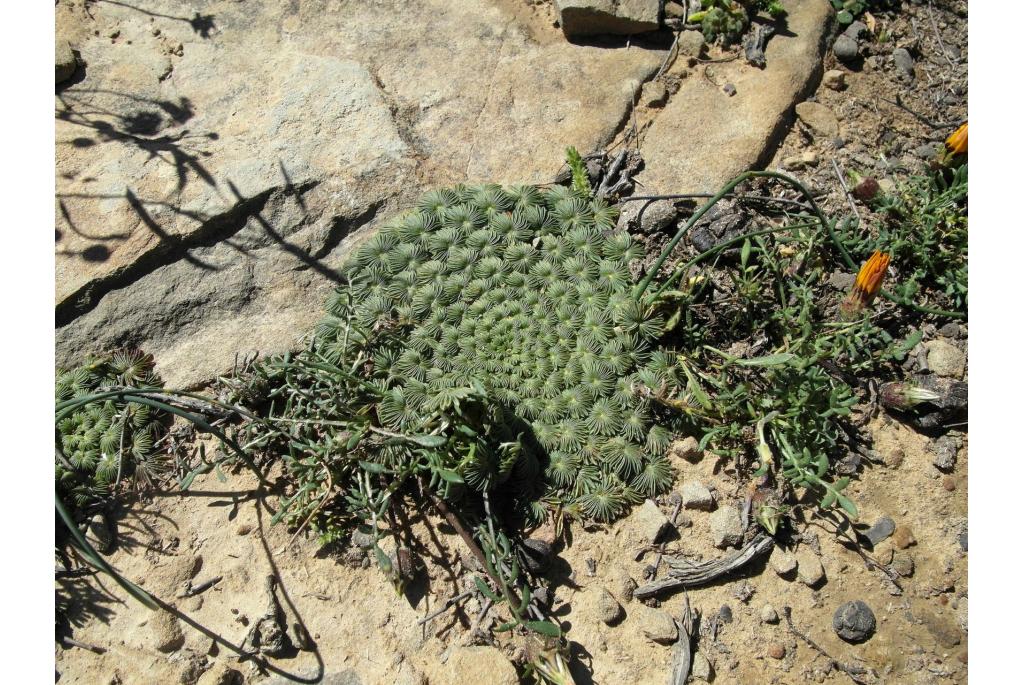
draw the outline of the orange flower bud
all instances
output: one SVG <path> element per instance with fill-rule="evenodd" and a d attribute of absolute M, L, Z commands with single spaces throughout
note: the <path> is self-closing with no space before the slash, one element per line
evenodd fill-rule
<path fill-rule="evenodd" d="M 959 127 L 946 139 L 945 144 L 946 148 L 951 155 L 962 155 L 967 154 L 968 148 L 968 126 L 966 121 Z"/>
<path fill-rule="evenodd" d="M 858 317 L 861 311 L 871 303 L 879 291 L 887 268 L 890 262 L 890 255 L 876 250 L 861 268 L 856 278 L 854 285 L 846 299 L 840 306 L 840 312 L 844 319 L 854 319 Z"/>

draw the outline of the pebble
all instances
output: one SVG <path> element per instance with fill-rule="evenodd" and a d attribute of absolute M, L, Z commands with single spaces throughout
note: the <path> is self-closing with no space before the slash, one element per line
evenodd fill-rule
<path fill-rule="evenodd" d="M 55 84 L 58 84 L 69 79 L 73 75 L 77 68 L 78 64 L 74 53 L 68 41 L 58 36 L 55 43 Z"/>
<path fill-rule="evenodd" d="M 617 226 L 621 230 L 627 230 L 639 231 L 644 234 L 655 233 L 672 225 L 676 218 L 677 211 L 673 203 L 667 200 L 658 200 L 650 203 L 643 201 L 627 203 L 619 218 Z M 636 221 L 639 216 L 641 221 Z"/>
<path fill-rule="evenodd" d="M 724 506 L 715 511 L 709 518 L 713 542 L 716 547 L 721 548 L 737 545 L 742 541 L 743 531 L 739 513 L 734 506 Z"/>
<path fill-rule="evenodd" d="M 864 534 L 871 544 L 873 548 L 892 535 L 895 530 L 895 523 L 890 517 L 886 516 L 876 521 Z"/>
<path fill-rule="evenodd" d="M 864 22 L 858 21 L 854 21 L 844 30 L 843 35 L 855 40 L 859 39 L 862 34 L 869 31 L 868 27 Z"/>
<path fill-rule="evenodd" d="M 915 567 L 913 557 L 909 554 L 903 551 L 893 552 L 893 558 L 890 567 L 898 574 L 903 577 L 909 577 L 913 575 Z"/>
<path fill-rule="evenodd" d="M 857 643 L 864 642 L 874 634 L 876 623 L 875 617 L 870 607 L 862 601 L 857 600 L 844 603 L 835 612 L 833 618 L 833 628 L 839 637 L 848 642 Z"/>
<path fill-rule="evenodd" d="M 943 478 L 942 482 L 943 488 L 947 491 L 951 492 L 956 490 L 956 486 L 955 479 L 951 476 L 948 475 Z"/>
<path fill-rule="evenodd" d="M 617 600 L 606 589 L 602 588 L 599 593 L 598 602 L 598 606 L 601 620 L 606 624 L 610 626 L 616 623 L 622 619 L 624 615 L 624 610 Z"/>
<path fill-rule="evenodd" d="M 722 622 L 727 624 L 733 622 L 733 613 L 731 609 L 728 605 L 723 605 L 719 610 L 718 615 Z"/>
<path fill-rule="evenodd" d="M 185 641 L 183 632 L 176 616 L 166 611 L 154 611 L 148 618 L 147 625 L 149 629 L 149 644 L 152 648 L 164 653 L 171 653 L 182 647 Z"/>
<path fill-rule="evenodd" d="M 817 556 L 808 551 L 801 553 L 798 559 L 798 576 L 799 580 L 809 587 L 814 587 L 825 581 L 825 572 L 820 560 Z"/>
<path fill-rule="evenodd" d="M 841 292 L 847 292 L 855 284 L 855 275 L 851 273 L 840 271 L 835 271 L 830 275 L 828 283 L 833 288 Z"/>
<path fill-rule="evenodd" d="M 804 168 L 804 164 L 799 156 L 787 156 L 782 161 L 782 167 L 787 170 L 798 170 Z"/>
<path fill-rule="evenodd" d="M 961 326 L 953 321 L 944 325 L 937 330 L 938 334 L 947 338 L 959 338 L 963 335 L 963 330 Z M 932 144 L 937 152 L 939 148 L 939 144 Z"/>
<path fill-rule="evenodd" d="M 705 40 L 701 31 L 689 30 L 679 34 L 678 41 L 678 46 L 679 54 L 696 58 L 700 56 L 704 48 Z"/>
<path fill-rule="evenodd" d="M 769 657 L 776 660 L 784 659 L 786 651 L 784 646 L 779 643 L 772 643 L 768 648 L 767 653 Z"/>
<path fill-rule="evenodd" d="M 243 678 L 242 674 L 238 671 L 233 669 L 225 662 L 217 661 L 211 668 L 201 675 L 195 685 L 241 685 Z"/>
<path fill-rule="evenodd" d="M 798 563 L 794 555 L 775 546 L 769 558 L 769 564 L 776 573 L 780 576 L 787 576 L 793 573 L 797 569 Z"/>
<path fill-rule="evenodd" d="M 836 40 L 833 46 L 833 52 L 838 60 L 845 62 L 851 62 L 858 58 L 858 46 L 857 41 L 845 35 L 840 35 Z"/>
<path fill-rule="evenodd" d="M 706 681 L 710 681 L 711 675 L 711 667 L 710 663 L 703 653 L 699 651 L 693 654 L 691 669 L 691 678 Z"/>
<path fill-rule="evenodd" d="M 524 563 L 531 573 L 540 574 L 547 570 L 550 564 L 554 551 L 550 543 L 545 540 L 534 537 L 523 540 L 524 552 Z"/>
<path fill-rule="evenodd" d="M 680 4 L 671 2 L 663 3 L 665 16 L 667 18 L 685 19 L 686 17 L 685 8 Z"/>
<path fill-rule="evenodd" d="M 357 529 L 352 531 L 351 540 L 352 544 L 363 549 L 367 549 L 373 546 L 374 542 L 374 536 L 369 533 L 365 533 Z"/>
<path fill-rule="evenodd" d="M 925 160 L 929 160 L 936 156 L 939 146 L 935 143 L 925 143 L 915 148 L 913 152 L 918 157 Z"/>
<path fill-rule="evenodd" d="M 825 71 L 823 78 L 823 84 L 827 87 L 836 91 L 840 91 L 844 89 L 846 85 L 845 80 L 845 73 L 844 71 L 836 69 Z"/>
<path fill-rule="evenodd" d="M 892 560 L 894 552 L 892 546 L 886 546 L 879 550 L 874 550 L 876 561 L 882 565 L 889 565 Z"/>
<path fill-rule="evenodd" d="M 736 95 L 737 91 L 735 85 L 731 83 L 727 83 L 722 88 L 723 92 L 730 97 Z"/>
<path fill-rule="evenodd" d="M 852 451 L 848 451 L 847 454 L 835 463 L 835 470 L 839 475 L 852 476 L 856 474 L 860 471 L 862 457 L 859 452 Z"/>
<path fill-rule="evenodd" d="M 236 529 L 236 535 L 241 536 L 247 535 L 251 532 L 252 528 L 251 524 L 244 523 L 239 525 Z"/>
<path fill-rule="evenodd" d="M 913 58 L 907 49 L 903 48 L 898 48 L 893 51 L 893 56 L 896 66 L 902 73 L 911 78 L 915 77 L 914 67 L 915 63 Z"/>
<path fill-rule="evenodd" d="M 683 486 L 680 492 L 684 508 L 710 511 L 714 509 L 715 501 L 709 489 L 702 483 L 698 481 L 690 481 Z"/>
<path fill-rule="evenodd" d="M 659 609 L 650 609 L 640 615 L 640 625 L 642 633 L 650 640 L 659 644 L 672 644 L 677 640 L 678 630 L 674 621 L 668 613 Z"/>
<path fill-rule="evenodd" d="M 816 133 L 830 139 L 839 135 L 839 123 L 834 113 L 827 106 L 814 102 L 801 102 L 796 105 L 796 113 L 799 119 Z"/>
<path fill-rule="evenodd" d="M 618 597 L 624 602 L 630 602 L 633 600 L 634 592 L 638 585 L 634 579 L 624 572 L 622 572 L 617 581 L 618 593 Z"/>
<path fill-rule="evenodd" d="M 765 604 L 762 608 L 760 614 L 760 618 L 763 623 L 770 624 L 776 624 L 779 620 L 779 616 L 775 608 L 770 604 Z"/>
<path fill-rule="evenodd" d="M 671 527 L 671 523 L 665 515 L 652 500 L 648 499 L 627 519 L 627 525 L 631 530 L 626 532 L 628 536 L 631 532 L 637 547 L 646 547 L 654 544 L 662 534 Z"/>
<path fill-rule="evenodd" d="M 668 96 L 668 92 L 664 83 L 660 81 L 651 81 L 643 85 L 641 93 L 641 104 L 647 107 L 656 108 L 662 107 L 667 102 Z"/>
<path fill-rule="evenodd" d="M 670 446 L 668 453 L 670 457 L 674 457 L 692 462 L 700 461 L 704 453 L 699 449 L 699 443 L 697 439 L 691 436 L 689 436 L 681 440 L 674 441 Z"/>
<path fill-rule="evenodd" d="M 905 525 L 897 528 L 893 537 L 893 544 L 899 549 L 906 549 L 911 546 L 916 544 L 916 540 L 910 527 Z"/>
<path fill-rule="evenodd" d="M 957 379 L 962 378 L 966 369 L 966 355 L 957 347 L 942 339 L 936 339 L 924 343 L 924 347 L 927 353 L 927 363 L 930 370 L 937 375 Z"/>
<path fill-rule="evenodd" d="M 88 522 L 85 532 L 85 538 L 99 553 L 106 554 L 112 551 L 114 543 L 114 536 L 110 526 L 106 517 L 103 513 L 97 513 Z"/>

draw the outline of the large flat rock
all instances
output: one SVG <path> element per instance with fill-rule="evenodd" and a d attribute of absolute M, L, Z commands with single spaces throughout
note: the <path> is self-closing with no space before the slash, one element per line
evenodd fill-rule
<path fill-rule="evenodd" d="M 558 170 L 566 144 L 588 151 L 608 143 L 626 118 L 638 86 L 658 69 L 664 52 L 637 48 L 605 49 L 567 44 L 541 7 L 530 9 L 503 0 L 343 2 L 339 0 L 180 2 L 137 0 L 131 3 L 94 3 L 87 14 L 77 4 L 58 3 L 58 28 L 86 64 L 56 95 L 56 311 L 58 364 L 72 364 L 90 351 L 134 345 L 153 353 L 168 385 L 194 386 L 230 369 L 237 352 L 277 353 L 293 347 L 321 314 L 323 302 L 351 245 L 427 188 L 464 181 L 545 182 Z"/>
<path fill-rule="evenodd" d="M 768 163 L 776 145 L 792 123 L 794 107 L 820 78 L 824 36 L 832 9 L 826 0 L 791 0 L 783 3 L 788 12 L 785 28 L 770 39 L 766 52 L 767 68 L 759 69 L 737 61 L 697 66 L 655 120 L 643 140 L 642 147 L 646 168 L 638 177 L 643 184 L 645 194 L 717 192 L 728 180 L 742 172 Z M 728 82 L 735 86 L 736 94 L 730 97 L 722 88 Z"/>

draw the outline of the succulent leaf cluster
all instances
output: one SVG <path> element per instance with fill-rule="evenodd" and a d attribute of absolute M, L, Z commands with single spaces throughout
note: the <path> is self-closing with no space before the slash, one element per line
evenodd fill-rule
<path fill-rule="evenodd" d="M 315 347 L 334 363 L 351 362 L 354 348 L 365 362 L 360 369 L 381 396 L 374 410 L 381 426 L 401 434 L 422 431 L 431 418 L 471 396 L 484 405 L 473 420 L 487 424 L 486 439 L 456 464 L 449 464 L 469 486 L 486 491 L 509 483 L 517 491 L 599 519 L 612 519 L 629 503 L 658 492 L 670 482 L 671 470 L 664 456 L 671 435 L 658 425 L 643 389 L 677 386 L 673 359 L 653 347 L 663 331 L 664 320 L 634 298 L 630 262 L 643 254 L 627 233 L 615 230 L 616 210 L 572 188 L 503 187 L 487 184 L 432 191 L 423 196 L 416 209 L 391 221 L 359 249 L 344 269 L 351 286 L 338 291 L 317 331 Z"/>
<path fill-rule="evenodd" d="M 90 402 L 59 421 L 56 426 L 62 459 L 58 457 L 55 463 L 57 489 L 66 500 L 82 508 L 109 495 L 119 475 L 123 478 L 135 476 L 145 480 L 158 466 L 153 450 L 154 441 L 162 430 L 161 416 L 147 405 L 109 400 Z M 153 371 L 152 358 L 137 352 L 123 351 L 108 357 L 93 359 L 74 369 L 57 372 L 55 396 L 57 403 L 90 395 L 102 388 L 117 386 L 156 386 L 159 382 Z"/>

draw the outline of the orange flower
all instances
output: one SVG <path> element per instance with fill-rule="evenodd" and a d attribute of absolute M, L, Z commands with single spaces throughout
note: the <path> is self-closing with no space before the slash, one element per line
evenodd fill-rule
<path fill-rule="evenodd" d="M 854 291 L 866 300 L 866 304 L 871 302 L 879 290 L 886 270 L 891 259 L 888 254 L 875 251 L 865 264 L 861 268 L 855 282 Z"/>
<path fill-rule="evenodd" d="M 890 255 L 876 250 L 861 268 L 856 278 L 855 283 L 846 299 L 840 306 L 840 312 L 843 318 L 848 320 L 857 318 L 863 309 L 871 303 L 879 291 L 887 268 L 890 262 Z"/>
<path fill-rule="evenodd" d="M 962 155 L 967 154 L 968 148 L 968 126 L 966 121 L 959 127 L 946 139 L 945 144 L 946 148 L 951 155 Z"/>

